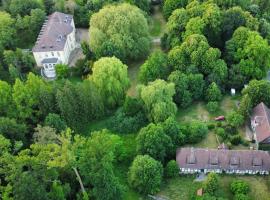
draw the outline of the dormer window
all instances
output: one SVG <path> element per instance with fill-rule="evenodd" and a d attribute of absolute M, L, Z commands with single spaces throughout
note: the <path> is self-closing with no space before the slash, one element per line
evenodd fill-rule
<path fill-rule="evenodd" d="M 232 156 L 230 160 L 230 165 L 235 166 L 236 166 L 240 165 L 240 161 L 239 157 L 233 156 Z"/>

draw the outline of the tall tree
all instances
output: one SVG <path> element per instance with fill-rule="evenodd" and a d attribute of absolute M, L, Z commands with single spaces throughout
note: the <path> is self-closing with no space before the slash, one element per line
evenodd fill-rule
<path fill-rule="evenodd" d="M 0 97 L 1 95 L 0 102 L 0 116 L 8 116 L 6 115 L 11 114 L 12 110 L 13 101 L 12 96 L 12 88 L 7 82 L 1 81 L 0 81 Z"/>
<path fill-rule="evenodd" d="M 160 190 L 161 180 L 162 182 L 163 169 L 161 163 L 157 161 L 151 157 L 147 155 L 138 155 L 134 160 L 129 170 L 128 175 L 128 181 L 131 187 L 135 189 L 139 192 L 143 194 L 154 194 Z"/>
<path fill-rule="evenodd" d="M 100 59 L 94 63 L 92 75 L 88 78 L 94 83 L 97 88 L 103 99 L 104 104 L 109 108 L 114 108 L 119 105 L 123 103 L 126 92 L 129 86 L 129 80 L 127 72 L 127 66 L 124 64 L 118 59 L 114 57 L 110 58 L 109 57 L 105 57 Z"/>
<path fill-rule="evenodd" d="M 150 48 L 150 39 L 149 30 L 146 18 L 144 16 L 141 10 L 136 7 L 129 4 L 122 4 L 116 5 L 107 6 L 102 9 L 91 17 L 90 26 L 90 34 L 92 39 L 90 41 L 90 47 L 97 57 L 99 58 L 103 56 L 115 56 L 122 60 L 135 59 L 142 58 L 148 55 Z"/>
<path fill-rule="evenodd" d="M 157 81 L 151 82 L 146 86 L 141 86 L 140 91 L 140 98 L 141 98 L 143 102 L 150 121 L 155 122 L 161 122 L 165 120 L 169 117 L 171 116 L 175 116 L 176 112 L 177 112 L 177 108 L 174 102 L 173 101 L 173 96 L 175 93 L 174 83 L 167 83 L 166 81 L 158 79 Z"/>

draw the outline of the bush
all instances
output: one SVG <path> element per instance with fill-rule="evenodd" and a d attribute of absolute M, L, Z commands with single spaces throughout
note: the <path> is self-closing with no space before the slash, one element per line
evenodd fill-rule
<path fill-rule="evenodd" d="M 168 178 L 173 178 L 178 176 L 179 174 L 179 168 L 177 162 L 174 160 L 172 160 L 168 162 L 166 167 L 165 170 L 165 176 Z"/>
<path fill-rule="evenodd" d="M 216 124 L 214 123 L 208 123 L 207 127 L 208 127 L 209 130 L 213 130 L 216 126 Z"/>
<path fill-rule="evenodd" d="M 205 193 L 210 193 L 208 194 L 214 195 L 219 186 L 219 182 L 218 175 L 214 173 L 209 173 L 206 180 L 203 185 L 203 188 Z"/>
<path fill-rule="evenodd" d="M 246 181 L 238 180 L 234 180 L 231 184 L 230 188 L 232 193 L 235 194 L 246 194 L 248 193 L 250 188 L 249 187 L 248 183 L 244 182 Z"/>
<path fill-rule="evenodd" d="M 230 133 L 228 134 L 234 135 L 238 133 L 238 132 L 237 128 L 230 125 L 226 125 L 225 128 L 225 132 Z"/>
<path fill-rule="evenodd" d="M 244 117 L 240 114 L 234 111 L 232 112 L 228 115 L 227 120 L 230 126 L 231 125 L 233 127 L 240 127 L 244 122 Z"/>
<path fill-rule="evenodd" d="M 228 139 L 227 138 L 227 136 L 224 129 L 222 128 L 216 128 L 215 133 L 219 136 L 224 140 Z"/>
<path fill-rule="evenodd" d="M 124 111 L 126 115 L 131 116 L 132 116 L 143 110 L 143 106 L 141 101 L 135 98 L 134 98 L 127 96 L 124 103 L 123 107 L 123 111 Z"/>
<path fill-rule="evenodd" d="M 211 102 L 208 102 L 206 106 L 207 110 L 211 113 L 213 113 L 217 111 L 219 107 L 218 102 L 214 101 L 209 101 Z"/>
<path fill-rule="evenodd" d="M 113 132 L 126 134 L 127 133 L 135 133 L 139 131 L 141 127 L 145 126 L 146 125 L 148 121 L 146 117 L 143 112 L 139 112 L 133 115 L 134 116 L 127 115 L 124 111 L 123 113 L 123 108 L 120 108 L 110 120 L 108 123 L 109 129 L 113 131 Z"/>
<path fill-rule="evenodd" d="M 57 64 L 55 67 L 56 72 L 58 80 L 59 79 L 63 79 L 68 77 L 69 73 L 69 67 L 67 65 L 63 64 Z"/>
<path fill-rule="evenodd" d="M 230 142 L 234 145 L 238 145 L 242 142 L 242 138 L 241 135 L 238 134 L 230 137 Z"/>
<path fill-rule="evenodd" d="M 205 123 L 197 121 L 193 121 L 186 125 L 182 125 L 181 128 L 182 133 L 186 136 L 187 140 L 187 142 L 191 143 L 195 143 L 199 142 L 204 138 L 205 138 L 208 132 L 208 129 Z"/>

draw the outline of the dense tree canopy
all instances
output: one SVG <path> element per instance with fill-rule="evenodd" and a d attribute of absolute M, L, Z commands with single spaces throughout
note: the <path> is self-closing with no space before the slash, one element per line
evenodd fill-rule
<path fill-rule="evenodd" d="M 231 40 L 226 43 L 226 55 L 227 53 L 226 59 L 231 68 L 232 85 L 237 86 L 242 85 L 252 79 L 261 79 L 265 77 L 268 70 L 270 66 L 270 48 L 268 44 L 267 40 L 265 40 L 260 36 L 258 32 L 252 31 L 244 27 L 240 27 L 235 31 Z M 238 75 L 244 78 L 239 80 Z"/>
<path fill-rule="evenodd" d="M 175 93 L 174 83 L 167 83 L 166 81 L 158 79 L 157 81 L 151 82 L 146 86 L 141 86 L 140 91 L 140 97 L 142 100 L 144 104 L 146 112 L 148 115 L 149 120 L 153 122 L 161 122 L 165 120 L 169 117 L 171 116 L 175 116 L 177 109 L 176 105 L 173 101 L 173 96 Z"/>
<path fill-rule="evenodd" d="M 15 29 L 13 28 L 15 21 L 8 13 L 0 11 L 0 57 L 5 48 L 10 48 L 13 46 L 14 42 L 15 33 Z"/>
<path fill-rule="evenodd" d="M 90 32 L 91 38 L 90 43 L 90 47 L 97 57 L 99 58 L 103 56 L 115 56 L 122 60 L 132 59 L 136 59 L 144 57 L 148 54 L 150 47 L 150 40 L 148 26 L 147 21 L 144 16 L 142 12 L 136 7 L 129 4 L 121 4 L 114 6 L 107 6 L 102 9 L 97 13 L 92 16 L 90 23 Z"/>
<path fill-rule="evenodd" d="M 90 77 L 90 80 L 94 83 L 102 97 L 105 105 L 109 107 L 109 108 L 113 108 L 117 106 L 122 104 L 127 90 L 129 86 L 129 80 L 127 72 L 127 66 L 124 64 L 118 59 L 114 57 L 111 58 L 107 57 L 106 58 L 102 58 L 95 62 L 93 68 L 93 73 Z"/>

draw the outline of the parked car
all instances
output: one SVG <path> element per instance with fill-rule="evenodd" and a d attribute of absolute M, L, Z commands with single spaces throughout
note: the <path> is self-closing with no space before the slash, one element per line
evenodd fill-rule
<path fill-rule="evenodd" d="M 225 116 L 219 116 L 215 118 L 215 121 L 224 121 L 225 120 Z"/>

